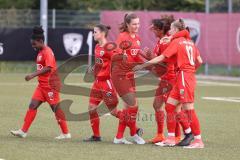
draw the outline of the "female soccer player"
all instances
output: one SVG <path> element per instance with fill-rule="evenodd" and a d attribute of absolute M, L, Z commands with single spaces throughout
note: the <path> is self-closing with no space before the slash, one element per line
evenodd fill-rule
<path fill-rule="evenodd" d="M 11 134 L 18 137 L 25 138 L 30 127 L 32 123 L 36 116 L 38 107 L 44 102 L 48 102 L 52 110 L 55 114 L 56 119 L 58 123 L 60 126 L 62 133 L 55 139 L 66 139 L 71 138 L 71 135 L 68 130 L 67 124 L 65 120 L 63 111 L 61 109 L 58 104 L 60 100 L 58 92 L 50 87 L 49 83 L 49 79 L 52 74 L 57 72 L 56 71 L 57 67 L 53 51 L 48 46 L 44 44 L 44 32 L 42 28 L 43 27 L 35 27 L 34 26 L 33 31 L 31 38 L 31 42 L 32 46 L 38 53 L 36 60 L 37 66 L 37 71 L 33 73 L 26 76 L 24 80 L 29 81 L 32 79 L 36 77 L 38 77 L 38 81 L 39 83 L 33 95 L 30 103 L 29 108 L 25 116 L 24 123 L 21 129 L 13 131 L 11 131 Z"/>
<path fill-rule="evenodd" d="M 161 93 L 166 84 L 164 81 L 168 82 L 171 86 L 174 86 L 176 82 L 176 78 L 175 67 L 176 58 L 174 55 L 174 57 L 163 60 L 167 67 L 167 71 L 163 76 L 161 75 L 162 71 L 162 68 L 158 68 L 157 66 L 153 67 L 153 71 L 157 76 L 160 72 L 161 80 L 157 89 L 153 105 L 153 107 L 155 111 L 155 119 L 157 123 L 157 132 L 156 136 L 152 139 L 151 138 L 150 142 L 155 143 L 162 142 L 164 139 L 164 108 L 163 102 L 164 103 L 166 104 L 166 101 L 170 92 L 167 93 L 162 95 Z M 151 28 L 150 28 L 157 38 L 159 39 L 153 51 L 153 54 L 148 54 L 149 59 L 152 59 L 156 57 L 156 56 L 160 56 L 167 47 L 168 47 L 169 43 L 163 40 L 166 36 L 169 36 L 170 25 L 174 20 L 173 16 L 166 16 L 168 15 L 164 16 L 160 19 L 153 19 L 152 22 Z M 181 137 L 181 133 L 179 125 L 177 123 L 176 128 L 176 133 L 175 131 L 176 141 L 180 141 Z M 147 53 L 151 53 L 150 49 Z M 170 113 L 166 112 L 168 113 L 166 114 L 172 114 Z"/>
<path fill-rule="evenodd" d="M 178 70 L 177 77 L 177 83 L 172 90 L 167 101 L 166 107 L 176 108 L 178 104 L 182 104 L 183 112 L 178 113 L 174 112 L 175 116 L 173 117 L 177 117 L 183 128 L 185 132 L 186 136 L 178 145 L 182 146 L 186 146 L 186 148 L 204 148 L 204 145 L 202 141 L 200 131 L 200 127 L 198 119 L 194 109 L 194 92 L 196 84 L 195 74 L 196 70 L 200 65 L 202 61 L 201 57 L 197 48 L 191 40 L 184 37 L 176 38 L 173 35 L 186 28 L 185 27 L 184 21 L 180 19 L 175 21 L 171 24 L 171 28 L 170 33 L 173 37 L 172 41 L 167 49 L 159 56 L 141 65 L 136 66 L 133 70 L 139 70 L 153 64 L 156 64 L 163 61 L 165 58 L 169 58 L 175 55 L 177 56 L 177 66 Z M 172 123 L 168 123 L 168 137 L 161 143 L 158 145 L 165 146 L 172 146 L 176 145 L 175 136 L 175 131 L 176 123 L 173 118 Z M 192 140 L 191 136 L 193 132 L 194 136 L 194 141 L 190 144 Z"/>
<path fill-rule="evenodd" d="M 101 141 L 100 131 L 99 127 L 100 123 L 99 114 L 98 116 L 97 108 L 101 101 L 105 101 L 104 102 L 113 116 L 118 117 L 120 116 L 121 111 L 117 111 L 116 109 L 118 102 L 117 94 L 113 86 L 111 78 L 111 59 L 114 53 L 114 50 L 110 51 L 106 50 L 107 41 L 107 37 L 110 27 L 102 24 L 99 24 L 94 27 L 94 40 L 98 42 L 95 48 L 95 65 L 91 68 L 89 69 L 89 73 L 94 71 L 95 80 L 93 84 L 92 89 L 90 94 L 89 107 L 89 112 L 91 125 L 93 133 L 93 134 L 94 135 L 89 138 L 84 140 L 85 141 Z M 126 143 L 128 143 L 127 140 Z"/>
<path fill-rule="evenodd" d="M 118 133 L 114 139 L 114 143 L 118 144 L 123 142 L 125 144 L 123 136 L 126 126 L 130 127 L 130 134 L 134 142 L 138 144 L 143 144 L 146 142 L 137 134 L 136 119 L 138 110 L 138 106 L 136 98 L 135 90 L 135 86 L 134 73 L 132 70 L 134 63 L 141 63 L 143 62 L 141 58 L 139 53 L 141 44 L 139 36 L 137 35 L 139 28 L 139 24 L 140 24 L 138 16 L 133 13 L 129 13 L 124 15 L 124 21 L 121 25 L 119 29 L 120 29 L 120 33 L 117 39 L 118 46 L 127 41 L 131 43 L 131 48 L 124 50 L 118 48 L 117 53 L 122 56 L 122 61 L 113 62 L 114 64 L 112 67 L 112 78 L 114 86 L 119 95 L 125 103 L 125 107 L 122 112 L 123 114 L 122 119 L 120 119 L 118 129 Z"/>

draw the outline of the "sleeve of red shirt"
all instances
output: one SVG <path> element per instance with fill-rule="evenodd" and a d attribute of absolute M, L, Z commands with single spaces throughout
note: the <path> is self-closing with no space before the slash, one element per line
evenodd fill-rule
<path fill-rule="evenodd" d="M 169 45 L 169 43 L 161 43 L 163 44 L 159 45 L 159 51 L 161 55 L 166 49 Z"/>
<path fill-rule="evenodd" d="M 52 51 L 52 50 L 47 49 L 44 54 L 45 62 L 46 67 L 50 67 L 53 68 L 54 67 L 55 59 L 54 55 Z"/>
<path fill-rule="evenodd" d="M 176 41 L 172 41 L 169 45 L 164 51 L 162 54 L 163 55 L 168 58 L 176 54 L 177 54 L 178 50 L 178 45 Z"/>

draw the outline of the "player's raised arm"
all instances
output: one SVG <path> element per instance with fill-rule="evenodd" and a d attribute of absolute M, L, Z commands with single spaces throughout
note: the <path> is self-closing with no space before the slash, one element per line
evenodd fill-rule
<path fill-rule="evenodd" d="M 156 57 L 153 59 L 144 63 L 145 64 L 135 66 L 133 69 L 133 71 L 137 71 L 152 65 L 155 64 L 156 64 L 163 61 L 165 58 L 165 56 L 163 55 L 159 55 L 161 56 Z"/>

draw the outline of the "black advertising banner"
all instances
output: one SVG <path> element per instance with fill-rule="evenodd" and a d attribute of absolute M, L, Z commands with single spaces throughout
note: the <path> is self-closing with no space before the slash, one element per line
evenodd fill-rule
<path fill-rule="evenodd" d="M 55 29 L 48 29 L 48 44 L 52 49 L 54 53 L 57 60 L 65 60 L 74 56 L 86 54 L 85 55 L 91 54 L 93 47 L 93 40 L 92 31 L 88 29 L 70 29 L 59 28 Z M 21 29 L 9 28 L 2 28 L 0 31 L 0 60 L 15 61 L 35 60 L 37 53 L 33 49 L 30 44 L 30 40 L 32 29 L 28 28 Z"/>

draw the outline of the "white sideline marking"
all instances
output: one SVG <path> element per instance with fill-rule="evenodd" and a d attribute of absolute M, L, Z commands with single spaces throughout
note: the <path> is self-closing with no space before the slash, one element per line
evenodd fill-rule
<path fill-rule="evenodd" d="M 236 87 L 240 87 L 240 84 L 236 83 L 221 82 L 206 81 L 197 81 L 199 87 L 200 86 L 227 86 Z"/>
<path fill-rule="evenodd" d="M 230 102 L 240 103 L 240 97 L 202 97 L 202 99 L 209 100 L 221 101 Z"/>

